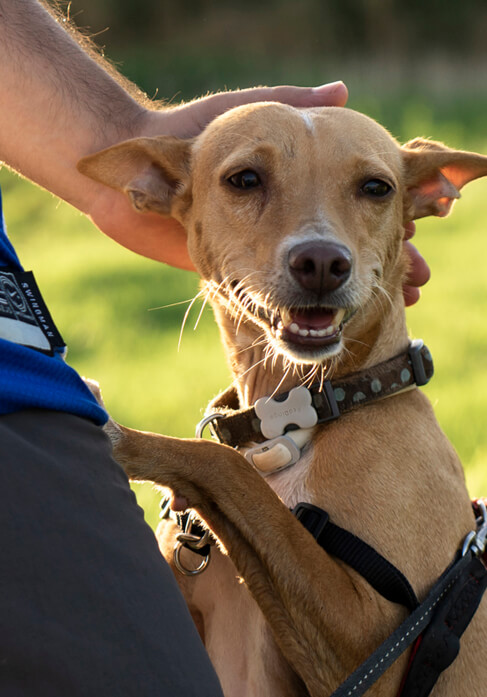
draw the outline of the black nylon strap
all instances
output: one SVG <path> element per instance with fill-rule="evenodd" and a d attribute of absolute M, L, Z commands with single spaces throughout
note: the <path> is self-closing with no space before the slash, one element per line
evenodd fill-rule
<path fill-rule="evenodd" d="M 292 511 L 295 516 L 315 538 L 320 546 L 328 553 L 344 562 L 363 576 L 372 587 L 389 601 L 401 604 L 411 611 L 418 607 L 419 603 L 414 591 L 406 577 L 392 564 L 369 545 L 355 535 L 331 522 L 327 513 L 320 508 L 308 503 L 299 503 Z"/>
<path fill-rule="evenodd" d="M 460 638 L 473 617 L 487 587 L 487 569 L 484 563 L 469 550 L 464 556 L 458 555 L 442 575 L 423 602 L 419 604 L 412 588 L 404 575 L 371 547 L 351 533 L 330 522 L 328 514 L 320 508 L 308 503 L 300 503 L 292 511 L 325 551 L 343 561 L 358 572 L 380 593 L 389 600 L 405 605 L 412 612 L 399 628 L 341 684 L 330 697 L 361 697 L 418 637 L 420 643 L 409 671 L 401 687 L 400 697 L 428 697 L 442 672 L 454 661 L 460 649 Z"/>
<path fill-rule="evenodd" d="M 443 598 L 455 584 L 472 562 L 472 555 L 469 551 L 466 556 L 462 557 L 447 568 L 421 605 L 405 620 L 396 631 L 348 677 L 333 693 L 330 697 L 361 697 L 418 637 L 430 623 L 433 612 Z"/>
<path fill-rule="evenodd" d="M 460 638 L 471 620 L 477 609 L 487 585 L 487 569 L 478 558 L 473 558 L 471 562 L 462 572 L 451 591 L 439 604 L 430 624 L 424 633 L 401 692 L 401 697 L 428 697 L 442 672 L 454 661 L 460 649 Z"/>

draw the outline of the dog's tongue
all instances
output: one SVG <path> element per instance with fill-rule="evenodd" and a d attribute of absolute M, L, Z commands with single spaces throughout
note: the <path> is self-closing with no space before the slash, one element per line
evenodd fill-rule
<path fill-rule="evenodd" d="M 345 315 L 345 310 L 341 309 L 337 310 L 332 308 L 311 308 L 307 309 L 291 311 L 281 311 L 281 322 L 280 331 L 284 333 L 288 340 L 301 342 L 330 340 L 333 337 L 339 336 L 340 330 L 340 325 Z"/>
<path fill-rule="evenodd" d="M 327 328 L 332 324 L 336 314 L 336 310 L 328 309 L 310 309 L 297 312 L 291 314 L 289 325 L 293 323 L 298 325 L 301 329 L 311 329 L 318 330 Z"/>

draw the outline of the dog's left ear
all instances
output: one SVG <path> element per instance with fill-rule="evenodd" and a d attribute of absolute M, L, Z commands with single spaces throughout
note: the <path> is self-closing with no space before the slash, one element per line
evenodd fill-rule
<path fill-rule="evenodd" d="M 404 217 L 406 222 L 430 215 L 443 217 L 447 215 L 455 199 L 460 198 L 460 189 L 469 182 L 477 178 L 487 175 L 487 157 L 473 153 L 453 150 L 440 143 L 419 138 L 408 143 L 401 148 L 405 172 L 405 188 L 406 188 Z"/>
<path fill-rule="evenodd" d="M 180 194 L 185 190 L 190 178 L 191 140 L 184 140 L 168 136 L 140 138 L 126 141 L 79 160 L 77 167 L 81 173 L 97 181 L 126 194 L 131 201 L 135 209 L 141 212 L 156 212 L 167 216 L 171 215 L 175 196 Z"/>

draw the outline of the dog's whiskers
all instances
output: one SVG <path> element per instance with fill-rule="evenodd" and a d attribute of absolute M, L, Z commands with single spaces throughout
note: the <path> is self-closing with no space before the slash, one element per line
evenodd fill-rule
<path fill-rule="evenodd" d="M 265 358 L 263 358 L 258 361 L 254 363 L 242 373 L 235 377 L 235 378 L 232 382 L 232 386 L 237 384 L 238 382 L 244 378 L 254 369 L 265 362 Z"/>
<path fill-rule="evenodd" d="M 246 352 L 254 349 L 258 349 L 260 346 L 264 346 L 267 342 L 267 338 L 263 335 L 259 335 L 252 343 L 247 346 L 240 348 L 236 353 L 236 355 L 241 355 Z"/>
<path fill-rule="evenodd" d="M 194 332 L 196 330 L 203 314 L 205 308 L 208 302 L 209 298 L 209 294 L 207 293 L 203 301 L 196 321 L 193 328 Z"/>
<path fill-rule="evenodd" d="M 275 388 L 269 397 L 269 399 L 271 399 L 278 393 L 279 389 L 288 376 L 289 373 L 291 368 L 291 364 L 286 366 L 288 367 L 284 366 L 283 375 L 277 386 Z"/>
<path fill-rule="evenodd" d="M 194 297 L 191 301 L 185 313 L 183 318 L 180 332 L 179 337 L 177 350 L 179 351 L 180 349 L 184 329 L 191 310 L 198 298 L 204 293 L 204 289 L 201 289 Z M 205 302 L 206 304 L 206 299 Z"/>
<path fill-rule="evenodd" d="M 186 300 L 179 301 L 161 306 L 154 307 L 148 308 L 149 312 L 158 310 L 167 309 L 178 306 L 183 305 L 190 303 L 194 303 L 195 297 L 193 297 Z M 202 289 L 198 294 L 198 295 L 202 293 L 203 291 Z"/>

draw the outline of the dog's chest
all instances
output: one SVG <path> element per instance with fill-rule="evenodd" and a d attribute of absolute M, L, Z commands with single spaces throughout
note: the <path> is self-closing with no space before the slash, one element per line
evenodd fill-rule
<path fill-rule="evenodd" d="M 205 630 L 205 646 L 220 680 L 225 697 L 298 697 L 307 694 L 301 682 L 285 662 L 272 637 L 270 629 L 262 613 L 250 594 L 246 586 L 238 577 L 237 571 L 229 558 L 214 549 L 210 567 L 198 580 L 192 600 L 203 614 Z"/>
<path fill-rule="evenodd" d="M 269 485 L 283 501 L 287 507 L 292 508 L 299 502 L 308 501 L 309 497 L 306 487 L 307 474 L 313 459 L 313 445 L 310 443 L 306 448 L 298 462 L 291 466 L 267 477 L 266 480 Z"/>

